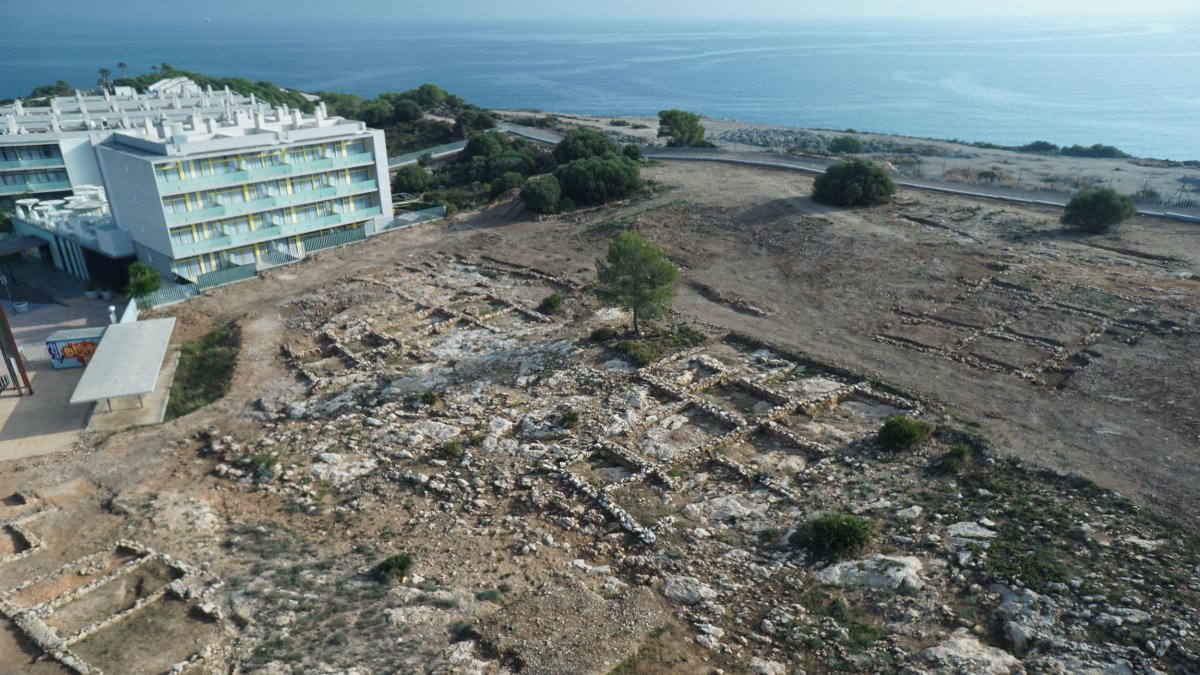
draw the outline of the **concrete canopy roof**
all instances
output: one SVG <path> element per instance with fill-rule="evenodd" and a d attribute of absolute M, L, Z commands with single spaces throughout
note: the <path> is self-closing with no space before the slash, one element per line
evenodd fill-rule
<path fill-rule="evenodd" d="M 108 327 L 70 400 L 71 404 L 91 402 L 107 399 L 148 394 L 153 392 L 169 343 L 176 319 L 172 317 L 124 324 L 115 324 Z"/>

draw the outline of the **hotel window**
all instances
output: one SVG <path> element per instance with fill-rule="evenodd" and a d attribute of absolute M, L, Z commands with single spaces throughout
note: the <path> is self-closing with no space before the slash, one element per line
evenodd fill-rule
<path fill-rule="evenodd" d="M 171 231 L 170 238 L 173 245 L 186 245 L 194 243 L 196 240 L 190 228 L 186 229 L 176 230 Z"/>

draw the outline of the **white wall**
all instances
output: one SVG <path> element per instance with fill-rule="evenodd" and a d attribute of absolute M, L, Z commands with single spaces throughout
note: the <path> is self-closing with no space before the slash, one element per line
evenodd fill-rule
<path fill-rule="evenodd" d="M 144 248 L 148 248 L 170 258 L 171 244 L 165 216 L 152 164 L 148 158 L 135 157 L 115 150 L 107 146 L 97 146 L 96 150 L 107 188 L 107 196 L 115 222 L 128 229 L 138 247 L 140 259 Z"/>

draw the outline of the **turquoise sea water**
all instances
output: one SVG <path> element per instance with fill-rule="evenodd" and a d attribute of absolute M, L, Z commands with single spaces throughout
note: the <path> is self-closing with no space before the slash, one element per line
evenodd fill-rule
<path fill-rule="evenodd" d="M 1200 160 L 1200 17 L 1079 23 L 967 24 L 962 23 L 658 25 L 630 24 L 293 25 L 231 26 L 218 22 L 165 26 L 9 25 L 0 37 L 0 97 L 22 96 L 34 86 L 62 78 L 78 86 L 93 86 L 99 67 L 126 61 L 136 73 L 164 60 L 178 68 L 261 79 L 309 91 L 334 90 L 367 95 L 433 82 L 483 106 L 536 108 L 564 112 L 652 114 L 665 107 L 684 108 L 717 118 L 1017 144 L 1042 139 L 1061 144 L 1110 143 L 1136 155 Z"/>

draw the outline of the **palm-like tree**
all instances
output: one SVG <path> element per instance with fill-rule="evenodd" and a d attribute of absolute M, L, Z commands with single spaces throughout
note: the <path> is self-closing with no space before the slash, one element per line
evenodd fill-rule
<path fill-rule="evenodd" d="M 126 71 L 128 64 L 124 62 L 120 62 L 116 65 L 121 72 L 121 76 L 123 79 L 126 78 Z"/>
<path fill-rule="evenodd" d="M 111 84 L 111 70 L 107 68 L 100 68 L 99 71 L 100 76 L 98 83 L 101 88 L 108 88 Z"/>

